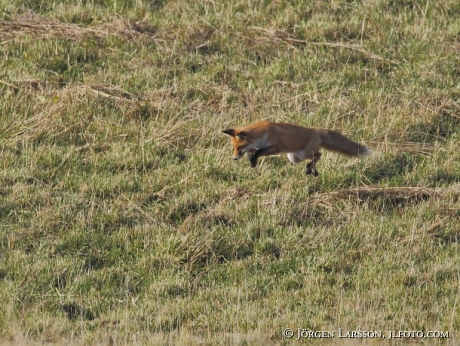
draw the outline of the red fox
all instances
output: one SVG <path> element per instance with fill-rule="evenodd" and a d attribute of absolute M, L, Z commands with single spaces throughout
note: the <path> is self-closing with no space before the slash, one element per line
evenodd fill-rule
<path fill-rule="evenodd" d="M 369 149 L 365 146 L 351 140 L 338 132 L 330 130 L 323 130 L 303 127 L 285 123 L 275 123 L 267 121 L 264 121 L 233 129 L 224 130 L 223 133 L 231 137 L 233 148 L 233 159 L 238 160 L 247 152 L 251 167 L 256 167 L 258 159 L 263 156 L 275 155 L 281 153 L 286 153 L 289 160 L 293 163 L 298 163 L 307 159 L 313 160 L 306 165 L 306 175 L 312 174 L 318 176 L 316 165 L 321 156 L 320 149 L 324 148 L 328 150 L 335 151 L 345 155 L 354 156 L 366 156 L 370 154 Z"/>

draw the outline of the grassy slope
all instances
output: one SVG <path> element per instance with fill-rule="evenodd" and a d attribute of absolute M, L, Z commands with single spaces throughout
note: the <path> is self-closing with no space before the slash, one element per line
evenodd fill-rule
<path fill-rule="evenodd" d="M 454 343 L 459 325 L 459 240 L 460 118 L 460 4 L 456 1 L 251 1 L 74 1 L 2 0 L 0 108 L 0 336 L 5 342 L 102 343 L 128 344 L 149 342 L 182 344 L 278 344 L 283 328 L 401 330 L 448 330 L 451 339 L 433 342 Z M 305 177 L 303 165 L 291 166 L 284 157 L 265 158 L 254 171 L 246 161 L 232 162 L 229 140 L 218 132 L 228 127 L 247 124 L 260 118 L 337 129 L 369 145 L 374 155 L 364 160 L 352 160 L 327 153 L 320 162 L 318 178 Z"/>

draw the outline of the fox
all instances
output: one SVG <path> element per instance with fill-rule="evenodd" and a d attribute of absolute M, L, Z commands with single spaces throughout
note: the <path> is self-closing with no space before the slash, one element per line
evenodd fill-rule
<path fill-rule="evenodd" d="M 261 121 L 253 124 L 221 131 L 226 135 L 230 136 L 233 149 L 233 160 L 238 160 L 247 153 L 250 164 L 253 168 L 257 166 L 257 162 L 260 157 L 275 155 L 282 153 L 286 153 L 289 161 L 296 164 L 308 159 L 312 160 L 306 166 L 305 171 L 307 175 L 311 175 L 318 176 L 319 173 L 316 166 L 322 154 L 319 150 L 323 148 L 327 150 L 350 156 L 366 156 L 370 155 L 370 151 L 366 146 L 353 141 L 337 131 L 312 128 L 308 128 L 287 123 L 278 123 L 267 121 Z"/>

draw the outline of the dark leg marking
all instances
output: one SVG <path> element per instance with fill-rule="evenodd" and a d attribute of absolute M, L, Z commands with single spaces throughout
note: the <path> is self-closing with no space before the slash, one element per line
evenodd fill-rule
<path fill-rule="evenodd" d="M 274 155 L 279 153 L 279 149 L 275 147 L 271 146 L 263 148 L 257 150 L 249 159 L 250 161 L 251 167 L 256 167 L 258 158 L 262 157 L 260 156 L 265 156 Z"/>
<path fill-rule="evenodd" d="M 307 164 L 306 167 L 306 174 L 308 175 L 312 174 L 316 177 L 319 173 L 316 169 L 316 164 L 319 160 L 322 154 L 318 152 L 316 153 L 314 153 L 312 161 Z"/>
<path fill-rule="evenodd" d="M 251 160 L 257 150 L 258 149 L 253 149 L 249 151 L 248 150 L 247 155 L 248 159 L 251 164 Z"/>

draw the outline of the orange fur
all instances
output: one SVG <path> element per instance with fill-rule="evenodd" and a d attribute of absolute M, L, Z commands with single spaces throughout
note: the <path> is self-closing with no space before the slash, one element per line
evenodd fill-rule
<path fill-rule="evenodd" d="M 322 148 L 340 153 L 345 155 L 356 156 L 365 156 L 370 154 L 369 149 L 365 146 L 353 141 L 336 131 L 307 128 L 295 125 L 284 123 L 275 123 L 267 121 L 263 121 L 249 125 L 222 131 L 231 138 L 233 149 L 233 159 L 238 160 L 247 152 L 252 167 L 256 166 L 259 157 L 274 155 L 281 153 L 287 153 L 288 157 L 291 162 L 296 163 L 309 159 L 313 160 L 306 167 L 307 174 L 318 174 L 315 166 L 321 155 L 320 150 Z"/>

